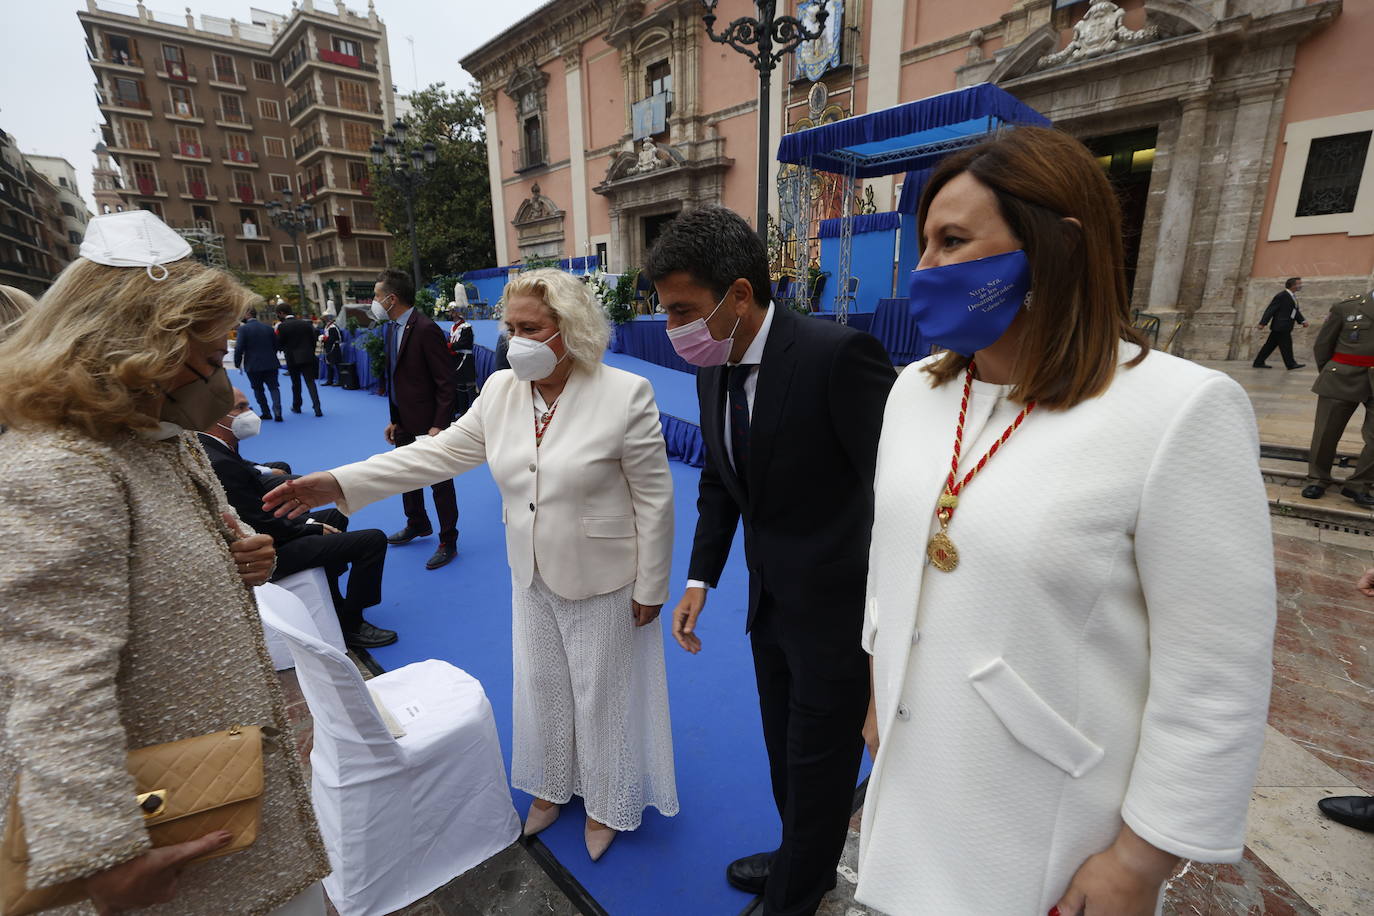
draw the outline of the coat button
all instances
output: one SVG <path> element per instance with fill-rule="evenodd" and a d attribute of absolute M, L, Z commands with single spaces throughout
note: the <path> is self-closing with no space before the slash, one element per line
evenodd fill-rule
<path fill-rule="evenodd" d="M 535 511 L 535 505 L 533 502 L 529 503 L 529 509 L 531 512 Z"/>
<path fill-rule="evenodd" d="M 902 721 L 907 721 L 910 717 L 910 712 L 908 708 L 905 704 L 901 704 L 897 707 L 896 714 L 897 718 Z"/>
<path fill-rule="evenodd" d="M 534 463 L 530 463 L 527 469 L 531 472 L 537 472 L 537 465 Z"/>
<path fill-rule="evenodd" d="M 913 629 L 911 640 L 913 645 L 918 643 L 920 638 L 920 634 L 918 629 Z"/>

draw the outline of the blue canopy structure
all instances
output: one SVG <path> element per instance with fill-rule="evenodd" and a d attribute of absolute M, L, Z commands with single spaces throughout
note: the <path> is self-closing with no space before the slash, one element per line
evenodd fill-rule
<path fill-rule="evenodd" d="M 909 172 L 897 214 L 914 214 L 921 187 L 938 161 L 950 153 L 973 145 L 1002 129 L 1019 125 L 1050 126 L 1050 120 L 992 83 L 984 83 L 784 135 L 778 145 L 777 160 L 806 169 L 838 174 L 843 178 L 838 236 L 839 240 L 837 289 L 849 288 L 854 230 L 853 200 L 855 179 Z M 842 299 L 837 302 L 837 321 L 846 322 L 847 301 Z"/>
<path fill-rule="evenodd" d="M 859 178 L 868 178 L 929 167 L 949 152 L 972 145 L 1001 128 L 1016 125 L 1050 126 L 1050 120 L 992 83 L 984 83 L 782 136 L 777 155 L 779 161 Z"/>

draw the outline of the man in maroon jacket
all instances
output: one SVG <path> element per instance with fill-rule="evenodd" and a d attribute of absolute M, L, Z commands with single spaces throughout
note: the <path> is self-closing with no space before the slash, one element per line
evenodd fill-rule
<path fill-rule="evenodd" d="M 398 447 L 413 443 L 418 437 L 437 434 L 451 422 L 455 397 L 451 360 L 443 331 L 429 317 L 414 309 L 414 287 L 410 274 L 390 268 L 379 275 L 374 287 L 373 311 L 377 318 L 383 310 L 388 320 L 383 324 L 387 359 L 387 386 L 391 421 L 384 431 L 386 441 Z M 438 548 L 426 563 L 426 569 L 436 569 L 448 563 L 456 554 L 458 514 L 455 489 L 452 478 L 431 486 L 440 528 Z M 407 522 L 404 528 L 388 537 L 389 544 L 398 545 L 433 533 L 421 489 L 402 494 Z"/>

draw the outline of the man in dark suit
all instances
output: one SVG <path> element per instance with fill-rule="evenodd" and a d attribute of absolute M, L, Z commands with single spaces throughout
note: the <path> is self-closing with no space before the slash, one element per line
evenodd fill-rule
<path fill-rule="evenodd" d="M 666 311 L 668 330 L 696 328 L 696 349 L 673 341 L 680 353 L 696 351 L 701 426 L 708 456 L 699 483 L 698 516 L 686 591 L 673 616 L 674 637 L 690 653 L 701 651 L 695 623 L 723 569 L 737 525 L 743 519 L 749 589 L 747 617 L 774 798 L 783 825 L 778 850 L 746 856 L 727 866 L 727 881 L 742 890 L 763 894 L 765 915 L 812 914 L 834 882 L 845 840 L 862 752 L 861 734 L 869 701 L 869 663 L 860 643 L 873 508 L 872 488 L 883 409 L 896 374 L 877 340 L 840 325 L 804 318 L 770 303 L 767 257 L 761 240 L 737 214 L 715 206 L 684 213 L 667 227 L 648 256 L 645 268 Z"/>
<path fill-rule="evenodd" d="M 1271 368 L 1264 363 L 1277 346 L 1287 369 L 1292 370 L 1305 367 L 1294 359 L 1291 333 L 1294 325 L 1300 323 L 1304 329 L 1310 326 L 1300 311 L 1295 294 L 1302 289 L 1302 278 L 1294 277 L 1286 280 L 1284 289 L 1274 296 L 1257 326 L 1262 329 L 1268 324 L 1271 332 L 1252 363 L 1255 368 Z"/>
<path fill-rule="evenodd" d="M 283 421 L 279 384 L 276 334 L 271 327 L 249 313 L 239 328 L 235 343 L 234 358 L 235 367 L 245 371 L 261 410 L 261 419 Z M 271 409 L 264 388 L 271 391 Z"/>
<path fill-rule="evenodd" d="M 308 388 L 315 416 L 320 417 L 322 413 L 316 385 L 316 378 L 318 374 L 318 362 L 315 352 L 317 333 L 313 324 L 306 319 L 294 317 L 288 308 L 278 308 L 278 315 L 282 319 L 277 327 L 278 349 L 283 352 L 292 386 L 292 413 L 300 413 L 302 406 L 301 382 L 303 377 Z"/>
<path fill-rule="evenodd" d="M 436 435 L 452 421 L 454 396 L 452 364 L 444 333 L 433 320 L 414 308 L 414 286 L 409 273 L 390 269 L 383 271 L 374 285 L 374 301 L 384 309 L 388 319 L 384 326 L 390 421 L 383 434 L 388 442 L 398 447 L 408 445 L 422 435 Z M 458 514 L 455 487 L 451 478 L 431 486 L 439 523 L 439 545 L 426 564 L 426 569 L 436 569 L 450 562 L 456 554 Z M 421 489 L 404 493 L 403 500 L 407 521 L 405 527 L 387 538 L 391 544 L 399 545 L 433 533 Z"/>
<path fill-rule="evenodd" d="M 325 387 L 338 386 L 339 382 L 338 366 L 342 361 L 342 341 L 341 332 L 337 326 L 335 316 L 331 314 L 326 316 L 324 320 L 323 338 L 326 367 L 326 376 Z"/>
<path fill-rule="evenodd" d="M 271 535 L 277 552 L 273 581 L 310 568 L 324 568 L 346 644 L 355 648 L 375 648 L 396 642 L 397 633 L 376 627 L 363 619 L 363 611 L 380 603 L 382 578 L 387 548 L 384 532 L 374 529 L 348 532 L 348 518 L 336 509 L 315 510 L 310 517 L 298 519 L 278 518 L 262 509 L 262 496 L 278 484 L 264 478 L 258 466 L 240 456 L 240 441 L 257 431 L 245 394 L 235 388 L 233 409 L 198 436 L 231 504 L 239 516 L 259 533 Z M 347 570 L 347 595 L 340 593 L 338 578 Z"/>

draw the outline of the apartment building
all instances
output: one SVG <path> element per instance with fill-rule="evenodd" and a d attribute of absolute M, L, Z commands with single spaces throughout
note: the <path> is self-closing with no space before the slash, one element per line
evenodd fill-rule
<path fill-rule="evenodd" d="M 381 228 L 368 185 L 369 146 L 384 132 L 394 105 L 385 27 L 370 0 L 365 15 L 336 2 L 327 4 L 304 0 L 285 17 L 253 8 L 249 22 L 190 14 L 171 16 L 138 6 L 89 0 L 80 13 L 102 113 L 104 143 L 121 174 L 96 176 L 113 187 L 125 207 L 150 209 L 189 237 L 207 259 L 253 273 L 295 278 L 298 247 L 308 294 L 318 306 L 328 297 L 340 302 L 370 283 L 391 256 L 390 235 Z M 310 222 L 296 240 L 272 225 L 266 204 L 274 200 L 309 206 Z"/>
<path fill-rule="evenodd" d="M 75 257 L 84 236 L 86 226 L 91 216 L 79 191 L 75 169 L 66 158 L 55 156 L 29 155 L 24 158 L 32 168 L 38 172 L 54 187 L 62 224 L 60 229 L 54 229 L 59 235 L 59 245 L 69 250 L 68 255 L 58 255 L 68 261 Z"/>
<path fill-rule="evenodd" d="M 12 135 L 0 129 L 0 284 L 18 287 L 36 296 L 41 295 L 75 254 L 75 246 L 69 246 L 65 238 L 58 189 L 26 161 Z"/>

